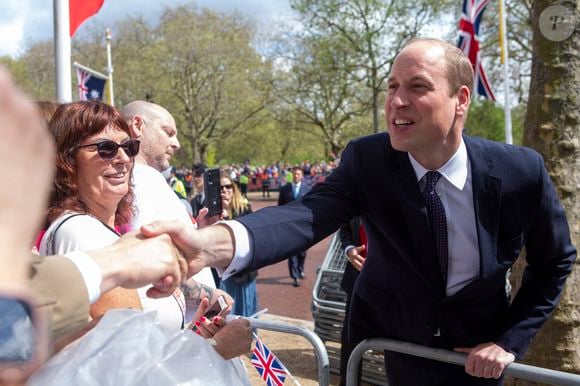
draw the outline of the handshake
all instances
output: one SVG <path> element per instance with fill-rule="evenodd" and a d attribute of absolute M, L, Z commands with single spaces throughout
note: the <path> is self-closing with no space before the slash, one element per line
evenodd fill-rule
<path fill-rule="evenodd" d="M 102 272 L 101 294 L 116 287 L 137 288 L 153 283 L 147 295 L 154 298 L 168 296 L 172 294 L 176 287 L 205 267 L 221 268 L 227 266 L 233 255 L 233 235 L 226 225 L 217 225 L 197 230 L 192 227 L 187 227 L 178 221 L 165 222 L 158 221 L 142 227 L 140 232 L 135 231 L 126 234 L 109 247 L 87 253 L 98 265 Z"/>

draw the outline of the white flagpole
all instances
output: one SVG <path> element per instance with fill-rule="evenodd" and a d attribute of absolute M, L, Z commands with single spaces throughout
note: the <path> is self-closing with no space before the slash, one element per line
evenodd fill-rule
<path fill-rule="evenodd" d="M 71 49 L 70 30 L 69 7 L 69 0 L 53 0 L 54 24 L 55 65 L 56 71 L 56 87 L 57 101 L 61 103 L 67 103 L 72 101 L 71 68 Z"/>
<path fill-rule="evenodd" d="M 108 27 L 106 30 L 106 39 L 107 55 L 107 59 L 108 67 L 107 67 L 109 83 L 109 100 L 111 106 L 115 106 L 114 98 L 113 79 L 113 71 L 111 51 L 111 44 L 112 36 L 111 31 Z"/>
<path fill-rule="evenodd" d="M 106 75 L 81 64 L 75 61 L 73 64 L 73 66 L 79 68 L 88 72 L 97 77 L 102 79 L 107 80 L 109 79 L 107 75 Z"/>
<path fill-rule="evenodd" d="M 508 144 L 513 144 L 511 119 L 510 96 L 509 62 L 507 38 L 506 13 L 504 0 L 500 0 L 500 36 L 501 56 L 501 61 L 503 65 L 504 85 L 504 106 L 505 128 L 505 142 Z"/>

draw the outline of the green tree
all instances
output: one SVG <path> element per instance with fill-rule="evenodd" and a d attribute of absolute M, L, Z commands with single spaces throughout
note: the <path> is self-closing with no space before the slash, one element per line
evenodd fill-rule
<path fill-rule="evenodd" d="M 342 45 L 356 55 L 358 59 L 343 63 L 343 70 L 356 76 L 359 82 L 370 90 L 368 103 L 373 116 L 372 131 L 380 132 L 379 116 L 383 100 L 381 94 L 384 90 L 384 83 L 396 54 L 406 41 L 418 35 L 420 31 L 437 17 L 443 9 L 447 9 L 449 1 L 420 0 L 411 2 L 392 0 L 291 0 L 291 7 L 299 13 L 307 31 L 316 36 L 334 36 L 341 40 Z"/>
<path fill-rule="evenodd" d="M 262 112 L 269 103 L 270 95 L 269 66 L 252 46 L 253 31 L 251 25 L 239 14 L 224 15 L 205 9 L 199 10 L 192 5 L 165 10 L 156 31 L 159 39 L 156 43 L 159 48 L 161 71 L 168 76 L 169 81 L 164 86 L 162 99 L 175 107 L 174 114 L 180 115 L 186 129 L 182 134 L 191 142 L 193 161 L 203 161 L 209 145 L 216 144 L 239 130 L 249 129 L 260 123 L 263 118 Z"/>
<path fill-rule="evenodd" d="M 322 137 L 324 145 L 328 148 L 328 152 L 338 153 L 344 146 L 346 140 L 352 138 L 354 128 L 351 124 L 353 118 L 365 114 L 369 111 L 369 106 L 366 102 L 368 93 L 350 73 L 342 70 L 341 66 L 345 63 L 350 61 L 350 53 L 345 50 L 330 37 L 322 37 L 302 36 L 295 47 L 295 52 L 288 51 L 287 57 L 292 65 L 288 70 L 279 73 L 275 88 L 278 92 L 278 104 L 275 110 L 277 119 L 294 129 L 299 127 L 302 132 L 309 132 Z"/>
<path fill-rule="evenodd" d="M 503 108 L 496 104 L 485 99 L 478 98 L 474 98 L 470 107 L 467 121 L 465 126 L 467 134 L 481 137 L 500 142 L 505 142 L 505 129 L 504 112 Z M 522 144 L 523 126 L 523 118 L 522 111 L 525 111 L 525 105 L 520 105 L 512 110 L 512 130 L 513 142 L 516 144 Z"/>

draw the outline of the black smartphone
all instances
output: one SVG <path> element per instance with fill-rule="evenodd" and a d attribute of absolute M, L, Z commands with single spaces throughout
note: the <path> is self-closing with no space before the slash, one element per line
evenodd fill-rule
<path fill-rule="evenodd" d="M 220 192 L 220 168 L 214 168 L 212 169 L 207 169 L 204 173 L 204 183 L 205 205 L 208 209 L 208 216 L 210 217 L 222 214 L 222 202 Z"/>
<path fill-rule="evenodd" d="M 204 315 L 204 317 L 209 318 L 207 319 L 212 318 L 221 314 L 227 309 L 227 303 L 223 295 L 222 295 L 218 297 L 217 301 L 212 304 L 206 311 Z"/>

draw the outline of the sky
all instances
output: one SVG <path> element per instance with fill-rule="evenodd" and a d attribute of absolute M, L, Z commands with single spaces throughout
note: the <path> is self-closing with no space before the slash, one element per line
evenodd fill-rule
<path fill-rule="evenodd" d="M 1 0 L 0 13 L 0 56 L 4 55 L 17 56 L 24 51 L 31 42 L 53 39 L 53 0 Z M 129 16 L 143 15 L 146 20 L 154 20 L 164 8 L 188 3 L 192 0 L 105 0 L 103 6 L 98 14 L 92 17 L 80 27 L 77 33 L 82 33 L 83 26 L 90 22 L 96 22 L 102 25 L 112 25 L 117 21 Z M 288 17 L 291 12 L 288 0 L 198 0 L 194 2 L 199 6 L 208 8 L 223 12 L 230 12 L 235 10 L 252 17 L 260 23 L 265 24 Z"/>

